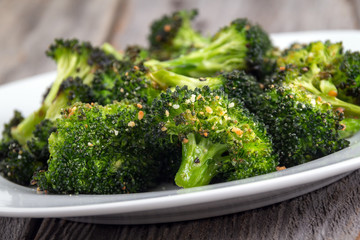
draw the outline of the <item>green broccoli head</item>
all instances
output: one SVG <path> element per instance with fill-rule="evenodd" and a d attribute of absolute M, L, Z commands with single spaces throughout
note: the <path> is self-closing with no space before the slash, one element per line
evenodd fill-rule
<path fill-rule="evenodd" d="M 5 141 L 9 140 L 13 138 L 11 134 L 11 130 L 12 128 L 17 126 L 18 124 L 24 120 L 24 118 L 20 112 L 16 110 L 15 109 L 13 117 L 11 118 L 9 122 L 4 124 L 4 128 L 2 133 L 2 137 Z"/>
<path fill-rule="evenodd" d="M 36 170 L 40 170 L 42 166 L 40 162 L 36 162 L 33 155 L 29 151 L 23 148 L 16 140 L 12 139 L 8 141 L 0 141 L 0 174 L 7 179 L 18 184 L 24 185 L 26 186 L 30 185 L 31 178 Z"/>
<path fill-rule="evenodd" d="M 88 104 L 78 103 L 65 110 L 62 118 L 57 120 L 57 131 L 52 134 L 49 139 L 49 147 L 50 155 L 48 171 L 38 173 L 35 179 L 40 189 L 58 193 L 84 193 L 103 194 L 126 193 L 143 191 L 153 184 L 158 174 L 159 165 L 155 162 L 146 146 L 143 134 L 148 129 L 145 125 L 147 117 L 145 108 L 131 102 L 121 102 L 103 106 L 96 104 Z"/>
<path fill-rule="evenodd" d="M 281 56 L 277 59 L 277 63 L 278 67 L 284 67 L 288 65 L 294 65 L 299 68 L 307 68 L 313 71 L 318 73 L 324 71 L 330 71 L 329 74 L 333 73 L 337 65 L 341 59 L 343 50 L 342 43 L 332 43 L 329 41 L 323 42 L 317 41 L 319 42 L 312 42 L 308 44 L 300 44 L 296 43 L 291 45 L 290 48 L 284 50 Z"/>
<path fill-rule="evenodd" d="M 347 71 L 356 73 L 352 70 L 350 66 L 356 67 L 352 58 L 348 53 L 344 55 L 342 52 L 342 47 L 341 43 L 332 43 L 328 42 L 315 42 L 305 45 L 294 44 L 290 49 L 284 51 L 282 55 L 278 60 L 278 72 L 274 75 L 275 83 L 279 83 L 284 86 L 291 86 L 313 95 L 313 99 L 319 97 L 331 105 L 334 111 L 343 111 L 347 119 L 360 118 L 360 107 L 354 103 L 352 97 L 346 95 L 346 90 L 351 88 L 345 84 L 347 77 Z M 343 123 L 349 124 L 342 136 L 349 136 L 358 130 L 360 126 L 359 124 L 353 124 L 357 121 L 351 121 L 347 120 Z"/>
<path fill-rule="evenodd" d="M 183 75 L 195 77 L 206 77 L 211 76 L 220 71 L 230 71 L 236 69 L 245 70 L 256 75 L 260 75 L 264 68 L 268 69 L 268 61 L 266 65 L 263 59 L 267 52 L 271 50 L 272 45 L 268 35 L 258 25 L 252 25 L 247 19 L 237 19 L 228 26 L 222 29 L 215 35 L 210 43 L 204 47 L 174 59 L 162 62 L 152 60 L 145 62 L 145 66 L 153 70 L 164 68 Z"/>
<path fill-rule="evenodd" d="M 42 121 L 41 120 L 40 124 L 36 125 L 35 129 L 33 133 L 33 138 L 27 142 L 26 146 L 28 151 L 30 152 L 32 156 L 34 156 L 36 162 L 40 162 L 41 164 L 41 168 L 43 169 L 47 169 L 47 162 L 49 158 L 48 139 L 51 134 L 51 133 L 56 131 L 56 127 L 54 121 L 48 120 L 50 119 L 46 119 Z"/>
<path fill-rule="evenodd" d="M 110 70 L 106 71 L 98 71 L 95 75 L 92 87 L 92 91 L 94 95 L 94 101 L 102 105 L 110 104 L 114 101 L 120 101 L 124 99 L 130 100 L 133 99 L 139 99 L 140 102 L 145 103 L 151 102 L 162 90 L 158 84 L 153 79 L 155 78 L 151 76 L 146 68 L 140 63 L 138 66 L 131 63 L 120 62 L 117 66 Z"/>
<path fill-rule="evenodd" d="M 226 173 L 226 179 L 231 180 L 254 176 L 263 173 L 274 171 L 276 166 L 276 157 L 272 151 L 272 145 L 263 125 L 259 122 L 244 108 L 239 100 L 230 98 L 221 90 L 211 91 L 207 86 L 201 89 L 189 90 L 185 87 L 181 88 L 177 87 L 173 92 L 169 90 L 154 101 L 152 107 L 152 120 L 158 127 L 154 129 L 153 136 L 157 139 L 164 137 L 175 143 L 179 140 L 182 144 L 182 160 L 180 168 L 177 173 L 175 179 L 176 184 L 184 188 L 206 185 L 220 172 Z"/>
<path fill-rule="evenodd" d="M 21 145 L 17 140 L 13 139 L 10 133 L 11 126 L 16 126 L 18 122 L 22 120 L 21 114 L 19 112 L 15 111 L 14 117 L 10 121 L 5 127 L 3 134 L 3 138 L 0 142 L 0 174 L 9 180 L 19 184 L 28 186 L 34 173 L 39 170 L 47 168 L 47 162 L 49 155 L 47 145 L 49 136 L 54 130 L 54 124 L 48 120 L 45 120 L 36 125 L 34 132 L 34 136 L 27 142 L 26 146 Z"/>
<path fill-rule="evenodd" d="M 210 40 L 202 36 L 192 28 L 191 24 L 193 19 L 197 16 L 198 13 L 197 10 L 183 10 L 181 11 L 175 12 L 170 16 L 166 15 L 159 19 L 153 22 L 151 26 L 150 34 L 148 38 L 150 45 L 150 52 L 152 57 L 159 60 L 166 60 L 172 58 L 177 57 L 194 49 L 202 48 L 208 44 Z"/>
<path fill-rule="evenodd" d="M 269 89 L 263 94 L 259 96 L 256 104 L 249 106 L 250 110 L 258 116 L 268 127 L 268 131 L 272 138 L 274 147 L 278 154 L 280 159 L 280 163 L 288 167 L 300 164 L 322 157 L 340 150 L 348 146 L 349 142 L 339 137 L 339 131 L 343 130 L 344 126 L 340 122 L 343 118 L 343 113 L 333 111 L 330 104 L 322 99 L 292 85 L 285 87 L 273 87 Z"/>
<path fill-rule="evenodd" d="M 343 100 L 349 102 L 359 105 L 360 103 L 360 52 L 353 52 L 347 51 L 344 56 L 339 68 L 334 77 L 333 81 L 338 91 L 338 98 Z"/>
<path fill-rule="evenodd" d="M 60 93 L 59 94 L 60 87 L 64 81 L 70 77 L 82 79 L 82 82 L 87 85 L 91 84 L 94 76 L 94 72 L 98 69 L 104 69 L 111 68 L 115 59 L 112 55 L 106 54 L 103 50 L 93 47 L 89 42 L 79 42 L 78 40 L 74 39 L 69 40 L 57 39 L 54 44 L 50 45 L 50 46 L 46 53 L 50 57 L 54 59 L 57 65 L 57 69 L 58 73 L 56 78 L 46 95 L 42 104 L 39 109 L 34 112 L 24 119 L 18 126 L 13 128 L 11 132 L 13 137 L 21 144 L 25 145 L 28 140 L 32 138 L 32 133 L 35 129 L 35 126 L 41 122 L 46 117 L 48 109 L 52 106 L 54 101 Z"/>

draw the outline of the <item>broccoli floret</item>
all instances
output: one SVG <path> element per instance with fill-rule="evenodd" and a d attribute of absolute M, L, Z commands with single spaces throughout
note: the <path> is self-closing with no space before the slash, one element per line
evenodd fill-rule
<path fill-rule="evenodd" d="M 47 169 L 47 160 L 49 159 L 48 140 L 48 139 L 52 132 L 56 131 L 56 127 L 54 122 L 50 120 L 46 119 L 42 121 L 41 120 L 40 124 L 36 125 L 35 129 L 33 133 L 33 138 L 31 138 L 31 140 L 27 142 L 26 146 L 28 151 L 34 156 L 35 160 L 35 162 L 40 162 L 41 164 L 42 169 Z"/>
<path fill-rule="evenodd" d="M 151 152 L 146 146 L 143 135 L 146 131 L 147 111 L 144 107 L 140 108 L 137 104 L 128 102 L 121 102 L 103 106 L 96 104 L 89 104 L 77 103 L 63 112 L 62 118 L 57 119 L 57 131 L 52 134 L 49 139 L 49 145 L 50 157 L 48 170 L 40 172 L 34 177 L 40 189 L 58 193 L 82 193 L 103 194 L 126 193 L 143 191 L 153 185 L 158 175 L 159 164 L 152 159 Z"/>
<path fill-rule="evenodd" d="M 2 137 L 4 141 L 6 141 L 12 139 L 11 130 L 12 128 L 17 126 L 20 122 L 22 122 L 24 118 L 20 112 L 16 110 L 14 112 L 14 116 L 12 118 L 9 122 L 4 124 L 4 129 L 2 133 Z"/>
<path fill-rule="evenodd" d="M 340 139 L 339 133 L 344 127 L 340 122 L 343 118 L 343 113 L 339 112 L 334 112 L 329 104 L 325 101 L 302 90 L 291 84 L 287 86 L 277 87 L 275 86 L 269 89 L 263 94 L 259 95 L 256 103 L 255 99 L 252 105 L 246 106 L 261 119 L 268 127 L 268 132 L 272 137 L 274 148 L 278 154 L 280 159 L 280 164 L 288 167 L 300 164 L 322 157 L 340 150 L 348 146 L 349 142 L 344 139 Z"/>
<path fill-rule="evenodd" d="M 281 84 L 291 84 L 297 87 L 305 89 L 310 93 L 319 97 L 331 104 L 335 109 L 340 108 L 344 108 L 345 116 L 360 116 L 360 107 L 348 102 L 340 100 L 337 96 L 338 94 L 338 90 L 334 84 L 334 78 L 339 70 L 339 66 L 343 58 L 342 55 L 342 47 L 341 43 L 333 44 L 329 42 L 314 42 L 303 46 L 295 45 L 290 49 L 286 50 L 283 57 L 279 58 L 277 63 L 280 73 L 275 78 L 275 82 L 281 82 Z"/>
<path fill-rule="evenodd" d="M 276 163 L 276 156 L 272 150 L 272 145 L 264 126 L 259 122 L 244 108 L 238 99 L 229 99 L 222 90 L 211 91 L 207 86 L 201 89 L 189 90 L 185 87 L 181 88 L 177 87 L 173 92 L 169 90 L 153 101 L 151 116 L 153 124 L 158 126 L 152 131 L 155 139 L 167 138 L 176 143 L 180 141 L 182 145 L 182 162 L 174 180 L 177 185 L 185 188 L 206 185 L 220 172 L 224 175 L 224 179 L 229 180 L 244 178 L 275 171 Z"/>
<path fill-rule="evenodd" d="M 67 40 L 57 39 L 54 44 L 50 45 L 49 50 L 45 53 L 56 61 L 58 74 L 55 80 L 47 94 L 40 108 L 31 114 L 26 118 L 17 126 L 11 130 L 12 135 L 20 144 L 25 145 L 27 141 L 31 138 L 36 125 L 40 123 L 45 117 L 49 108 L 53 103 L 54 99 L 58 96 L 61 84 L 69 77 L 78 77 L 82 80 L 84 84 L 91 84 L 95 70 L 111 67 L 114 59 L 113 55 L 108 55 L 103 51 L 98 48 L 92 47 L 90 43 L 84 42 L 81 43 L 77 40 Z"/>
<path fill-rule="evenodd" d="M 36 125 L 33 137 L 27 142 L 26 146 L 21 145 L 18 141 L 12 138 L 10 134 L 10 128 L 14 125 L 15 127 L 22 118 L 20 112 L 15 112 L 13 119 L 7 124 L 5 124 L 5 128 L 3 134 L 3 138 L 0 142 L 0 174 L 11 181 L 19 184 L 28 186 L 34 173 L 41 169 L 46 169 L 49 155 L 47 146 L 48 138 L 53 131 L 55 130 L 52 122 L 45 120 Z"/>
<path fill-rule="evenodd" d="M 349 102 L 360 105 L 360 52 L 353 52 L 347 51 L 344 55 L 343 59 L 338 70 L 333 78 L 333 82 L 336 87 L 338 91 L 338 98 L 343 100 Z"/>
<path fill-rule="evenodd" d="M 124 99 L 139 99 L 140 102 L 145 103 L 151 102 L 162 90 L 158 84 L 153 80 L 157 77 L 151 75 L 148 71 L 141 63 L 138 66 L 128 62 L 120 62 L 114 68 L 107 71 L 98 71 L 95 75 L 92 87 L 92 91 L 95 101 L 102 105 L 106 105 L 115 101 L 120 101 Z"/>
<path fill-rule="evenodd" d="M 161 62 L 154 60 L 145 61 L 145 66 L 149 67 L 152 71 L 164 68 L 183 75 L 195 77 L 206 77 L 211 76 L 220 71 L 230 71 L 235 69 L 244 70 L 257 76 L 262 75 L 262 71 L 268 71 L 268 62 L 265 63 L 264 56 L 272 49 L 272 45 L 268 35 L 257 25 L 251 25 L 247 19 L 237 19 L 228 26 L 220 30 L 213 38 L 210 44 L 200 49 L 171 60 Z"/>
<path fill-rule="evenodd" d="M 183 10 L 181 11 L 175 12 L 170 16 L 166 15 L 159 19 L 153 22 L 151 26 L 150 34 L 148 38 L 150 45 L 150 51 L 152 58 L 160 60 L 166 60 L 172 58 L 177 57 L 194 49 L 202 48 L 209 44 L 210 40 L 204 37 L 199 33 L 194 30 L 191 25 L 192 21 L 198 14 L 197 10 Z"/>
<path fill-rule="evenodd" d="M 344 58 L 342 51 L 342 43 L 337 43 L 333 44 L 328 41 L 326 42 L 315 42 L 305 45 L 294 44 L 290 49 L 284 51 L 283 56 L 279 58 L 277 63 L 279 71 L 274 78 L 275 82 L 280 82 L 281 85 L 288 86 L 290 83 L 293 87 L 301 89 L 309 94 L 319 98 L 331 105 L 334 111 L 343 111 L 346 118 L 360 118 L 360 107 L 354 104 L 347 98 L 340 99 L 340 96 L 344 96 L 344 91 L 337 87 L 341 85 L 339 82 L 344 81 L 344 66 L 347 65 L 347 69 L 351 72 L 349 65 L 351 61 L 349 56 Z M 351 123 L 348 127 L 344 128 L 346 133 L 340 134 L 343 136 L 348 136 L 359 130 L 358 124 Z"/>

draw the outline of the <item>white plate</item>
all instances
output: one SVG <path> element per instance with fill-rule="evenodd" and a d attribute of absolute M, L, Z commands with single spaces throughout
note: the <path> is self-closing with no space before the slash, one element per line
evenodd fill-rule
<path fill-rule="evenodd" d="M 23 217 L 62 217 L 77 221 L 112 224 L 134 224 L 166 222 L 196 219 L 232 213 L 261 207 L 298 196 L 327 185 L 341 178 L 356 169 L 360 168 L 360 149 L 360 134 L 351 139 L 351 147 L 323 158 L 278 172 L 242 180 L 188 189 L 179 189 L 173 186 L 164 186 L 151 192 L 125 195 L 51 195 L 37 194 L 36 190 L 14 184 L 0 177 L 0 216 Z M 45 89 L 55 77 L 55 73 L 47 73 L 0 87 L 0 125 L 7 121 L 12 115 L 14 108 L 21 110 L 24 114 L 28 114 L 38 107 L 43 93 Z M 324 32 L 307 32 L 275 34 L 271 35 L 276 45 L 282 48 L 295 41 L 302 42 L 321 40 L 343 41 L 345 49 L 360 50 L 360 31 L 326 31 Z"/>

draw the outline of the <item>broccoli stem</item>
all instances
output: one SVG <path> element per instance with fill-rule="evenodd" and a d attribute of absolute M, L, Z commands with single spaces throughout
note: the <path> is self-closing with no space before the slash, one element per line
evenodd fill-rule
<path fill-rule="evenodd" d="M 68 101 L 69 101 L 66 94 L 62 92 L 63 93 L 60 93 L 49 107 L 47 110 L 45 117 L 47 119 L 53 120 L 61 116 L 61 109 L 66 107 L 68 105 Z"/>
<path fill-rule="evenodd" d="M 217 170 L 220 166 L 222 161 L 229 159 L 229 156 L 222 156 L 222 154 L 226 152 L 228 147 L 224 144 L 218 143 L 213 143 L 210 139 L 199 136 L 194 136 L 196 135 L 192 133 L 187 135 L 188 142 L 182 144 L 182 161 L 179 169 L 175 177 L 175 183 L 179 186 L 184 188 L 188 188 L 206 185 L 209 184 L 213 177 L 217 174 Z"/>
<path fill-rule="evenodd" d="M 173 45 L 179 48 L 184 47 L 182 46 L 187 46 L 191 47 L 192 46 L 196 48 L 201 48 L 209 44 L 209 39 L 208 39 L 204 37 L 193 29 L 191 25 L 191 19 L 187 16 L 185 16 L 189 14 L 185 12 L 180 12 L 180 13 L 183 17 L 183 21 L 182 26 L 177 33 L 177 35 L 174 39 Z"/>
<path fill-rule="evenodd" d="M 157 84 L 160 88 L 165 90 L 166 89 L 170 87 L 183 86 L 187 85 L 189 89 L 201 88 L 205 86 L 209 86 L 209 87 L 214 89 L 218 88 L 224 84 L 224 79 L 220 77 L 206 78 L 194 78 L 188 77 L 178 74 L 162 69 L 157 71 L 148 73 L 148 77 Z"/>
<path fill-rule="evenodd" d="M 33 131 L 35 130 L 36 125 L 40 123 L 44 118 L 46 113 L 46 111 L 43 106 L 40 109 L 32 113 L 26 118 L 17 126 L 11 129 L 11 133 L 12 137 L 18 141 L 22 146 L 25 146 L 27 141 L 30 140 L 33 135 Z"/>
<path fill-rule="evenodd" d="M 77 56 L 70 56 L 66 57 L 64 56 L 58 60 L 58 67 L 57 72 L 58 74 L 50 90 L 43 103 L 46 109 L 51 105 L 53 101 L 56 97 L 58 93 L 60 86 L 65 79 L 69 77 L 79 77 L 82 79 L 84 84 L 90 84 L 93 78 L 93 74 L 90 74 L 92 67 L 87 64 L 81 64 L 77 62 L 84 61 Z"/>
<path fill-rule="evenodd" d="M 320 97 L 325 101 L 331 104 L 332 105 L 334 109 L 339 108 L 344 108 L 345 110 L 344 112 L 346 117 L 347 116 L 356 117 L 360 117 L 360 106 L 343 101 L 335 97 L 330 96 L 327 94 L 323 93 L 314 86 L 311 82 L 303 81 L 296 81 L 293 83 L 299 87 L 302 87 L 313 94 Z"/>
<path fill-rule="evenodd" d="M 93 74 L 88 74 L 91 73 L 92 67 L 85 63 L 87 61 L 80 56 L 65 55 L 57 60 L 58 67 L 57 70 L 58 74 L 49 92 L 43 102 L 39 110 L 34 112 L 26 118 L 16 127 L 11 130 L 11 134 L 20 144 L 24 146 L 28 140 L 30 140 L 36 125 L 46 118 L 52 119 L 57 114 L 53 111 L 60 111 L 61 107 L 57 106 L 62 103 L 65 100 L 55 101 L 59 93 L 59 89 L 61 85 L 67 78 L 71 76 L 76 77 L 80 77 L 83 81 L 84 84 L 90 84 L 93 78 Z M 52 109 L 52 113 L 47 113 L 50 107 Z M 81 62 L 85 62 L 82 65 Z M 56 106 L 51 106 L 54 104 Z"/>
<path fill-rule="evenodd" d="M 340 123 L 345 125 L 345 129 L 339 132 L 340 137 L 344 139 L 352 136 L 359 131 L 360 131 L 360 119 L 349 118 L 345 118 L 345 119 L 341 121 L 342 122 Z"/>
<path fill-rule="evenodd" d="M 246 56 L 248 50 L 246 46 L 246 39 L 243 34 L 239 34 L 235 28 L 230 28 L 226 31 L 219 35 L 219 37 L 214 40 L 208 45 L 203 48 L 192 52 L 186 55 L 183 55 L 175 59 L 161 62 L 154 60 L 150 60 L 144 63 L 145 66 L 155 70 L 164 69 L 168 69 L 176 73 L 193 77 L 210 76 L 220 71 L 229 71 L 235 69 L 245 69 L 246 65 Z"/>

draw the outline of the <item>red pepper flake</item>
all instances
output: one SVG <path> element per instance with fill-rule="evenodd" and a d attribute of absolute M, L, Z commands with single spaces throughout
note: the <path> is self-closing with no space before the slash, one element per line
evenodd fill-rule
<path fill-rule="evenodd" d="M 333 97 L 337 97 L 338 93 L 334 90 L 330 90 L 328 93 L 329 96 Z"/>
<path fill-rule="evenodd" d="M 139 111 L 138 114 L 138 119 L 141 120 L 142 120 L 144 116 L 144 112 L 143 111 Z"/>
<path fill-rule="evenodd" d="M 166 32 L 170 32 L 171 30 L 171 25 L 168 24 L 164 26 L 164 31 Z"/>

